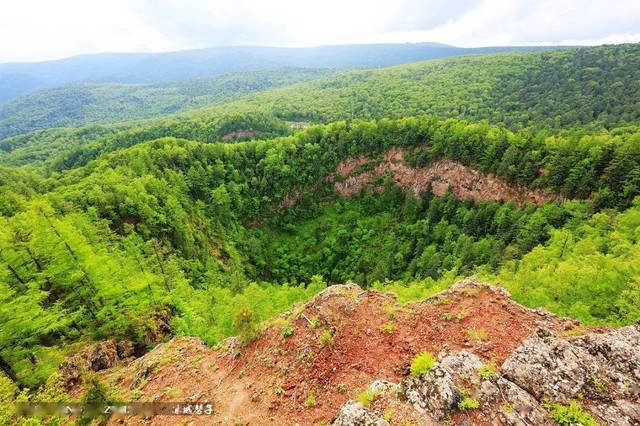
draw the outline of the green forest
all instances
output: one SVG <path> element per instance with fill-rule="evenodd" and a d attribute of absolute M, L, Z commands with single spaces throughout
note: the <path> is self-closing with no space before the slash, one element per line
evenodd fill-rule
<path fill-rule="evenodd" d="M 615 128 L 637 123 L 640 118 L 640 44 L 610 46 L 542 52 L 471 55 L 429 61 L 380 69 L 345 71 L 329 76 L 244 96 L 230 96 L 225 102 L 154 119 L 73 129 L 48 129 L 0 140 L 0 164 L 17 165 L 31 164 L 42 168 L 57 170 L 81 166 L 103 152 L 166 136 L 209 142 L 217 141 L 237 129 L 283 132 L 283 122 L 326 124 L 337 120 L 395 118 L 420 115 L 463 119 L 475 122 L 483 120 L 515 130 L 530 129 L 554 133 L 569 129 L 594 130 Z M 253 84 L 249 74 L 228 77 L 240 87 Z M 284 75 L 280 79 L 310 77 L 313 73 L 299 75 L 293 72 L 291 76 Z M 41 116 L 43 112 L 37 109 L 28 116 Z M 17 122 L 11 125 L 22 129 L 26 123 Z M 154 94 L 153 98 L 165 99 L 164 95 Z M 49 127 L 63 125 L 53 121 Z"/>
<path fill-rule="evenodd" d="M 269 70 L 233 73 L 215 77 L 190 79 L 166 83 L 147 84 L 81 83 L 39 91 L 19 98 L 0 107 L 0 139 L 38 129 L 81 126 L 91 124 L 110 123 L 148 118 L 161 116 L 198 107 L 220 103 L 252 93 L 315 79 L 332 74 L 334 70 L 326 69 L 300 68 L 278 68 Z"/>
<path fill-rule="evenodd" d="M 426 298 L 470 274 L 506 287 L 518 302 L 574 318 L 590 325 L 628 325 L 640 319 L 640 45 L 623 45 L 554 51 L 463 56 L 383 69 L 350 71 L 324 76 L 316 72 L 296 73 L 260 85 L 260 93 L 249 94 L 245 83 L 263 78 L 246 74 L 247 80 L 211 106 L 146 120 L 117 123 L 116 113 L 112 124 L 75 128 L 44 129 L 0 140 L 0 365 L 8 380 L 0 389 L 21 388 L 23 399 L 46 391 L 64 357 L 91 342 L 111 338 L 131 341 L 139 355 L 174 335 L 199 336 L 212 346 L 239 331 L 234 319 L 240 309 L 251 309 L 257 321 L 265 320 L 316 294 L 328 285 L 353 281 L 364 287 L 394 291 L 403 302 Z M 405 165 L 422 168 L 446 158 L 497 178 L 512 186 L 544 190 L 562 198 L 540 204 L 458 198 L 451 190 L 437 197 L 430 188 L 419 194 L 400 189 L 390 176 L 377 176 L 375 184 L 343 198 L 335 190 L 332 179 L 340 162 L 366 154 L 370 159 L 357 172 L 372 170 L 392 147 L 406 150 Z M 315 80 L 268 90 L 267 85 L 284 85 L 313 76 Z"/>

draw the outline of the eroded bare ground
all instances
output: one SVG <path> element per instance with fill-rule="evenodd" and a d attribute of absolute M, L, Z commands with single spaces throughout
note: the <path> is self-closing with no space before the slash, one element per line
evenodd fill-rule
<path fill-rule="evenodd" d="M 410 167 L 404 163 L 405 150 L 398 148 L 392 148 L 383 157 L 382 161 L 371 170 L 356 173 L 359 167 L 372 161 L 371 157 L 362 156 L 345 159 L 337 168 L 336 173 L 332 178 L 338 175 L 341 179 L 335 179 L 334 186 L 337 192 L 343 196 L 348 196 L 358 193 L 365 187 L 373 185 L 377 177 L 390 175 L 395 183 L 406 191 L 411 191 L 417 195 L 425 192 L 430 184 L 435 195 L 443 196 L 449 188 L 459 199 L 471 198 L 475 200 L 504 201 L 512 200 L 517 204 L 532 203 L 541 204 L 548 201 L 563 201 L 562 197 L 544 190 L 528 188 L 507 182 L 490 174 L 483 173 L 454 161 L 444 159 L 431 164 L 425 167 Z"/>
<path fill-rule="evenodd" d="M 138 398 L 142 401 L 172 401 L 213 402 L 216 412 L 213 418 L 188 418 L 198 424 L 311 425 L 330 421 L 352 407 L 346 402 L 355 398 L 372 383 L 380 379 L 390 382 L 390 391 L 382 392 L 370 407 L 354 406 L 367 414 L 382 419 L 385 412 L 394 412 L 396 425 L 402 419 L 419 424 L 436 424 L 450 420 L 468 420 L 475 424 L 490 424 L 494 418 L 505 424 L 526 412 L 545 421 L 548 417 L 540 402 L 547 397 L 564 402 L 581 397 L 584 405 L 602 413 L 618 409 L 618 404 L 631 413 L 638 409 L 636 392 L 640 387 L 640 354 L 625 354 L 622 348 L 612 356 L 611 347 L 624 348 L 627 341 L 606 329 L 586 329 L 573 320 L 559 318 L 543 311 L 525 308 L 512 301 L 504 290 L 466 279 L 440 295 L 421 302 L 400 306 L 392 294 L 363 290 L 353 284 L 332 286 L 304 305 L 271 321 L 256 341 L 242 349 L 234 339 L 229 339 L 219 348 L 208 348 L 197 338 L 175 338 L 133 362 L 121 361 L 114 367 L 99 373 L 102 378 L 121 389 L 124 399 Z M 442 383 L 412 382 L 408 375 L 411 360 L 421 351 L 431 351 L 440 361 L 433 369 L 451 378 L 450 383 Z M 165 416 L 148 419 L 128 418 L 126 424 L 153 424 L 170 425 L 187 419 Z M 465 411 L 456 408 L 464 390 L 480 401 L 481 408 Z M 495 365 L 496 374 L 480 379 L 479 372 L 483 365 Z M 607 362 L 598 357 L 627 357 L 605 371 Z M 628 339 L 640 339 L 640 328 L 628 329 Z M 597 392 L 592 385 L 596 376 L 606 391 Z M 438 386 L 449 389 L 449 395 L 442 396 Z M 294 333 L 285 338 L 284 331 L 290 327 Z M 617 388 L 628 385 L 626 395 Z M 78 394 L 83 387 L 81 383 L 74 388 Z M 539 371 L 551 371 L 554 375 L 546 376 Z M 404 396 L 399 399 L 399 389 L 404 389 Z"/>

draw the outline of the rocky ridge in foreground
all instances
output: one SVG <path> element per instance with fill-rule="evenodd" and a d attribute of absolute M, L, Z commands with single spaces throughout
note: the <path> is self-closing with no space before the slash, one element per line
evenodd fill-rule
<path fill-rule="evenodd" d="M 587 328 L 572 320 L 558 317 L 540 309 L 530 309 L 515 303 L 504 289 L 467 278 L 432 298 L 400 306 L 393 294 L 363 290 L 355 284 L 331 286 L 313 299 L 266 323 L 258 338 L 243 348 L 237 339 L 228 339 L 212 349 L 196 338 L 175 338 L 137 359 L 116 359 L 99 363 L 107 368 L 96 373 L 102 381 L 117 389 L 124 398 L 146 401 L 170 401 L 211 402 L 215 408 L 214 417 L 181 419 L 171 416 L 126 419 L 127 424 L 173 424 L 182 420 L 200 424 L 288 425 L 426 425 L 439 424 L 482 425 L 593 424 L 640 425 L 640 324 L 617 329 Z M 427 369 L 418 372 L 413 364 L 418 354 L 433 354 Z M 82 374 L 72 374 L 71 393 L 80 394 L 83 388 Z"/>

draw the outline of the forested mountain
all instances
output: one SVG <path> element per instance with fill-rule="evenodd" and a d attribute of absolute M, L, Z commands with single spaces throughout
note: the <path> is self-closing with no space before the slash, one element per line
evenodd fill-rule
<path fill-rule="evenodd" d="M 303 48 L 291 48 L 246 46 L 224 47 L 162 53 L 109 53 L 77 56 L 59 60 L 31 63 L 16 63 L 0 64 L 0 104 L 16 97 L 38 89 L 55 87 L 78 82 L 139 83 L 155 83 L 201 77 L 207 77 L 241 71 L 252 71 L 282 67 L 342 68 L 387 66 L 462 54 L 525 50 L 543 50 L 556 49 L 561 47 L 537 47 L 533 46 L 462 48 L 435 43 L 373 44 L 326 46 Z"/>
<path fill-rule="evenodd" d="M 26 95 L 0 106 L 0 139 L 42 128 L 67 127 L 77 127 L 89 124 L 110 123 L 147 118 L 165 115 L 188 109 L 221 103 L 251 93 L 310 80 L 334 73 L 331 69 L 287 68 L 250 72 L 229 74 L 221 76 L 166 83 L 150 84 L 142 84 L 84 83 L 43 90 Z"/>
<path fill-rule="evenodd" d="M 92 342 L 115 339 L 129 356 L 140 356 L 173 336 L 199 336 L 210 346 L 239 333 L 238 350 L 243 350 L 260 334 L 260 323 L 331 285 L 351 280 L 363 287 L 396 292 L 401 301 L 416 300 L 446 288 L 458 279 L 474 274 L 512 290 L 515 300 L 596 326 L 620 326 L 635 323 L 640 315 L 640 45 L 622 45 L 557 51 L 463 56 L 375 70 L 354 70 L 235 98 L 216 105 L 152 119 L 78 128 L 46 129 L 0 140 L 0 367 L 7 378 L 0 381 L 0 402 L 17 399 L 67 398 L 57 371 L 64 359 Z M 393 334 L 395 311 L 376 314 L 390 318 L 379 333 Z M 328 328 L 317 339 L 329 346 L 336 331 Z M 476 329 L 466 331 L 460 340 L 483 340 Z M 293 71 L 293 78 L 314 78 L 316 71 Z M 14 412 L 0 404 L 0 419 L 10 419 Z M 295 330 L 284 329 L 274 340 L 284 342 Z M 90 401 L 102 389 L 98 383 L 83 398 Z M 317 318 L 302 319 L 314 330 Z M 451 311 L 437 321 L 453 321 Z M 240 87 L 229 92 L 229 97 L 246 90 Z M 412 316 L 410 309 L 398 308 L 402 315 Z M 177 85 L 160 86 L 171 94 Z M 466 314 L 460 310 L 454 320 L 460 322 Z M 282 368 L 263 358 L 266 367 Z M 290 352 L 301 362 L 307 355 Z M 253 75 L 236 76 L 250 82 Z M 97 383 L 89 376 L 76 379 Z"/>
<path fill-rule="evenodd" d="M 100 152 L 163 136 L 170 136 L 214 142 L 234 130 L 252 130 L 226 126 L 227 133 L 221 132 L 215 123 L 226 122 L 229 115 L 240 114 L 251 122 L 331 122 L 339 119 L 397 117 L 424 114 L 432 114 L 439 117 L 459 117 L 471 120 L 485 120 L 514 129 L 527 128 L 557 132 L 567 128 L 586 127 L 595 129 L 615 127 L 637 122 L 640 116 L 640 44 L 562 50 L 551 52 L 513 53 L 449 58 L 377 70 L 351 71 L 312 81 L 247 96 L 218 105 L 136 124 L 133 134 L 127 131 L 88 145 L 72 136 L 58 137 L 58 130 L 0 141 L 0 162 L 19 165 L 38 157 L 53 161 L 55 169 L 77 166 L 96 156 Z M 117 131 L 113 128 L 95 128 L 100 133 Z"/>

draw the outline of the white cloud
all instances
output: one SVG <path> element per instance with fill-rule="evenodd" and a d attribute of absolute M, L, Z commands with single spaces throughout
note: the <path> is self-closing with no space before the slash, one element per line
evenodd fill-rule
<path fill-rule="evenodd" d="M 2 0 L 0 10 L 0 62 L 42 60 L 79 54 L 109 51 L 162 51 L 222 45 L 255 44 L 263 45 L 302 46 L 345 43 L 434 41 L 464 46 L 531 44 L 592 44 L 640 41 L 640 0 L 585 1 L 577 0 L 324 0 L 19 0 Z"/>
<path fill-rule="evenodd" d="M 139 15 L 133 14 L 126 0 L 95 1 L 91 0 L 21 0 L 17 1 L 3 0 L 0 9 L 0 61 L 37 60 L 63 57 L 76 54 L 109 51 L 140 51 L 162 49 L 183 48 L 179 44 L 175 44 L 163 34 L 162 30 L 148 25 Z"/>

